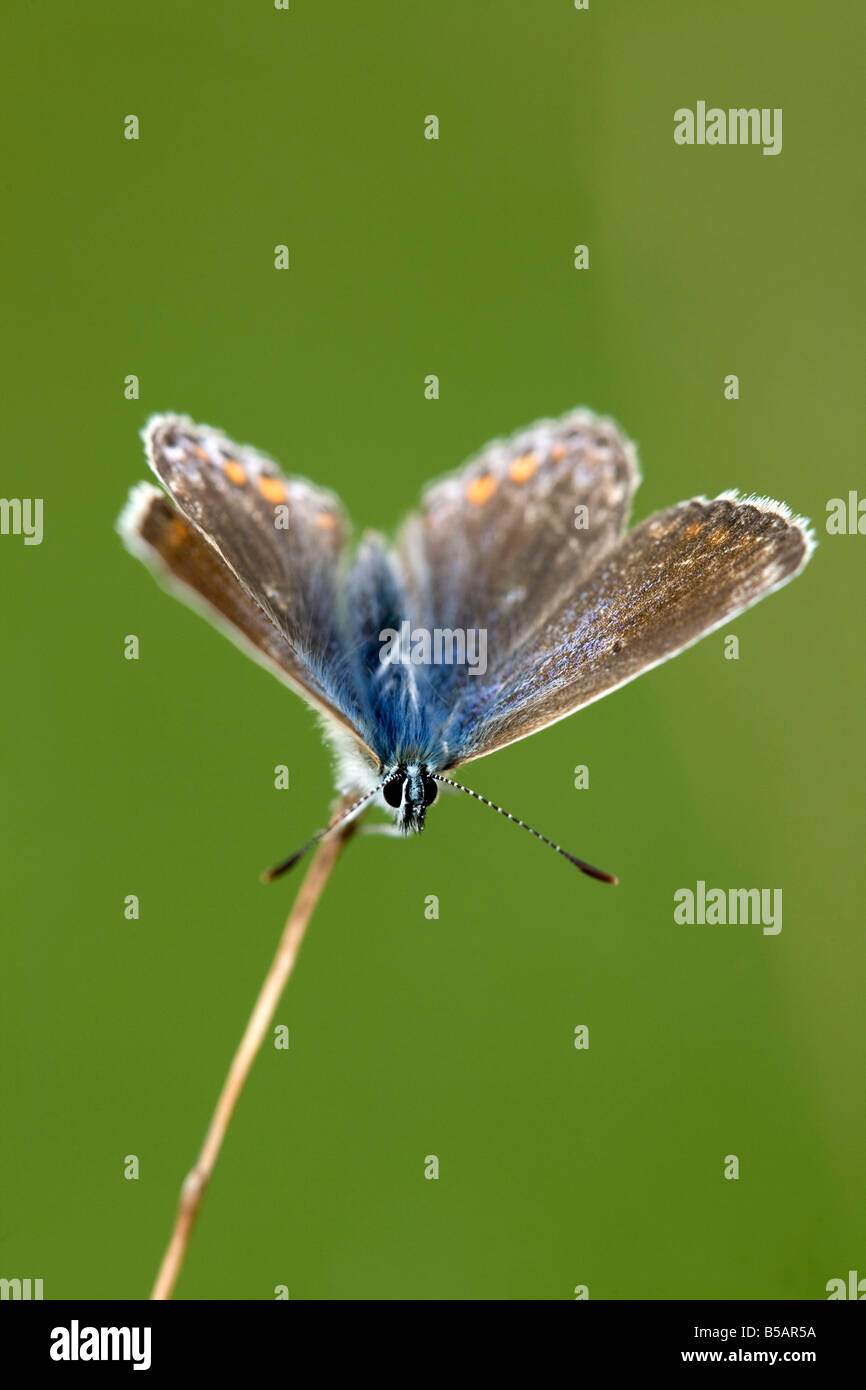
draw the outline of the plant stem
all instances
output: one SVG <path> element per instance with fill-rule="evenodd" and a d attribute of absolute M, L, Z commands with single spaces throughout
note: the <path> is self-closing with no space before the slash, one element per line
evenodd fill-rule
<path fill-rule="evenodd" d="M 230 1122 L 253 1062 L 271 1022 L 277 1005 L 293 969 L 307 926 L 333 868 L 347 839 L 354 829 L 354 823 L 350 822 L 321 843 L 311 863 L 284 928 L 277 950 L 233 1059 L 211 1120 L 198 1160 L 183 1183 L 174 1226 L 151 1296 L 151 1300 L 170 1300 L 184 1260 L 198 1212 Z"/>

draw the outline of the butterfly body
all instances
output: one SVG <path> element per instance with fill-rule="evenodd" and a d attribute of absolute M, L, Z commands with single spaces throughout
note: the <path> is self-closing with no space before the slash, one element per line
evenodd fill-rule
<path fill-rule="evenodd" d="M 445 773 L 556 722 L 683 650 L 789 580 L 806 564 L 814 544 L 808 524 L 779 502 L 729 493 L 680 503 L 625 529 L 639 476 L 634 449 L 611 422 L 580 410 L 489 445 L 462 469 L 430 487 L 392 546 L 371 532 L 352 551 L 348 524 L 336 496 L 302 479 L 283 475 L 271 460 L 181 416 L 154 416 L 144 434 L 150 464 L 166 491 L 140 484 L 119 523 L 127 546 L 317 709 L 336 755 L 338 788 L 362 808 L 375 795 L 403 831 L 420 830 Z"/>

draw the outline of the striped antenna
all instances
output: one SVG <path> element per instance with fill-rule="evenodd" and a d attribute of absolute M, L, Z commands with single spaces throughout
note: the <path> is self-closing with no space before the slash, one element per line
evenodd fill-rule
<path fill-rule="evenodd" d="M 587 875 L 600 881 L 611 884 L 618 884 L 616 876 L 599 869 L 574 856 L 529 825 L 475 791 L 457 782 L 438 774 L 431 774 L 434 780 L 467 794 L 519 826 L 550 847 Z"/>
<path fill-rule="evenodd" d="M 271 882 L 289 871 L 316 845 L 326 836 L 358 811 L 386 785 L 400 773 L 398 768 L 380 783 L 338 814 L 332 822 L 323 829 L 316 832 L 306 844 L 272 868 L 262 873 L 261 878 L 263 882 Z"/>

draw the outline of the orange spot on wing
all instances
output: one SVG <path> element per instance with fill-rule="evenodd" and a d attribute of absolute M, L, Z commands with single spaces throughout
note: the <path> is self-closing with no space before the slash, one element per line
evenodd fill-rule
<path fill-rule="evenodd" d="M 261 494 L 266 500 L 274 504 L 282 503 L 286 501 L 287 494 L 284 486 L 280 480 L 264 475 L 258 479 L 258 487 Z"/>
<path fill-rule="evenodd" d="M 202 461 L 208 461 L 209 457 L 205 449 L 201 446 L 195 446 L 193 450 L 194 454 Z"/>
<path fill-rule="evenodd" d="M 334 516 L 327 512 L 321 512 L 316 518 L 315 523 L 319 528 L 328 530 L 333 529 L 336 524 Z"/>
<path fill-rule="evenodd" d="M 517 483 L 525 482 L 533 476 L 539 465 L 539 461 L 534 453 L 529 452 L 514 460 L 509 467 L 509 474 L 512 480 Z"/>
<path fill-rule="evenodd" d="M 701 533 L 703 526 L 701 522 L 696 521 L 689 524 L 684 531 L 684 537 L 691 539 L 696 537 Z"/>
<path fill-rule="evenodd" d="M 483 505 L 495 492 L 497 485 L 496 480 L 490 475 L 483 475 L 470 482 L 465 491 L 466 500 L 476 505 Z"/>
<path fill-rule="evenodd" d="M 551 447 L 551 459 L 556 462 L 557 462 L 564 458 L 568 451 L 565 445 L 561 443 L 557 443 Z"/>
<path fill-rule="evenodd" d="M 246 480 L 246 473 L 244 468 L 238 461 L 230 459 L 224 465 L 224 471 L 229 480 L 237 485 L 243 484 Z"/>
<path fill-rule="evenodd" d="M 714 547 L 720 546 L 729 535 L 729 531 L 725 527 L 720 527 L 712 532 L 707 539 L 709 544 Z"/>
<path fill-rule="evenodd" d="M 188 530 L 186 523 L 180 517 L 173 517 L 169 523 L 167 531 L 167 542 L 170 548 L 174 548 L 178 546 L 187 538 Z"/>

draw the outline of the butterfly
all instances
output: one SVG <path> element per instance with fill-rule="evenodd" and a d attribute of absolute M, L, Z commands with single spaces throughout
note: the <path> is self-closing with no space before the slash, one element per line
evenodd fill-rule
<path fill-rule="evenodd" d="M 315 708 L 336 756 L 336 785 L 345 798 L 340 816 L 267 876 L 281 874 L 336 825 L 380 798 L 401 832 L 420 831 L 441 784 L 468 793 L 524 827 L 593 878 L 616 881 L 445 774 L 551 725 L 682 651 L 794 577 L 805 565 L 815 544 L 808 522 L 777 501 L 729 492 L 680 502 L 626 530 L 640 477 L 635 451 L 613 422 L 581 409 L 489 444 L 460 470 L 431 485 L 391 546 L 376 532 L 365 533 L 353 549 L 346 517 L 337 496 L 301 478 L 286 476 L 266 457 L 182 416 L 153 416 L 143 432 L 149 463 L 163 487 L 136 486 L 118 523 L 127 547 Z"/>

